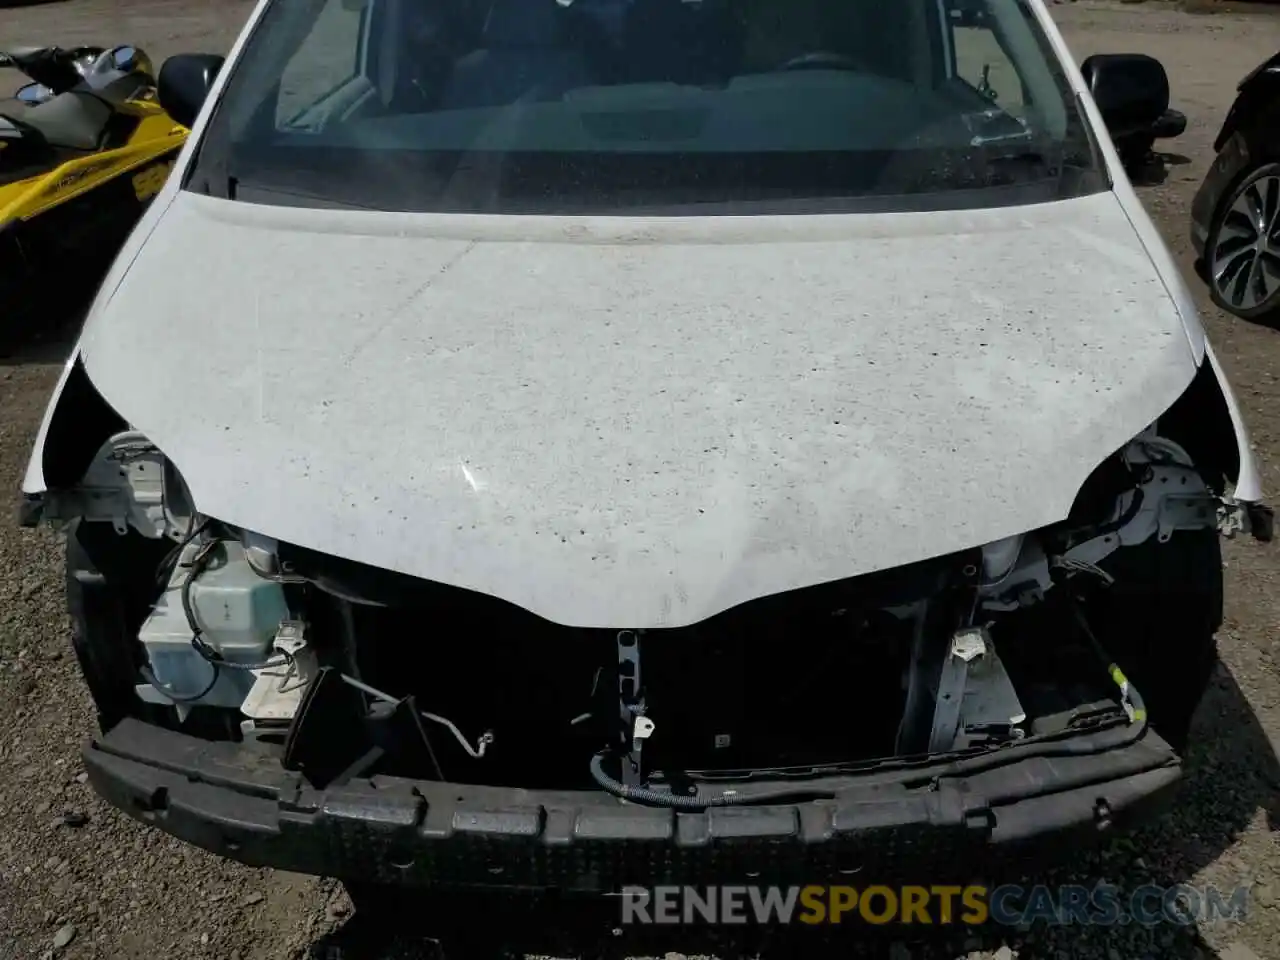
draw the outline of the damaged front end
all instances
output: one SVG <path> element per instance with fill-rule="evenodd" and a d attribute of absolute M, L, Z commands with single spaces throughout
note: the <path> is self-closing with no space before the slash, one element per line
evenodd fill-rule
<path fill-rule="evenodd" d="M 1211 670 L 1222 607 L 1219 534 L 1245 529 L 1269 539 L 1266 512 L 1234 503 L 1179 442 L 1155 426 L 1097 468 L 1066 521 L 967 551 L 856 578 L 760 598 L 688 627 L 584 629 L 559 625 L 498 598 L 389 572 L 287 544 L 197 513 L 178 472 L 144 436 L 120 429 L 100 446 L 78 483 L 42 495 L 30 516 L 69 524 L 69 591 L 77 653 L 99 709 L 103 733 L 87 752 L 93 783 L 113 803 L 194 843 L 247 862 L 380 881 L 616 889 L 620 884 L 756 869 L 764 857 L 775 874 L 804 878 L 900 850 L 902 839 L 954 835 L 981 846 L 1077 828 L 1096 833 L 1163 796 L 1179 777 L 1179 752 Z"/>
<path fill-rule="evenodd" d="M 1178 445 L 1152 434 L 1139 438 L 1114 459 L 1115 498 L 1098 517 L 891 571 L 759 599 L 689 627 L 674 629 L 577 629 L 558 626 L 493 597 L 386 573 L 207 522 L 183 545 L 164 594 L 139 631 L 155 680 L 136 686 L 144 701 L 208 704 L 239 712 L 243 735 L 282 737 L 284 766 L 305 771 L 318 786 L 372 773 L 534 789 L 601 788 L 632 801 L 684 810 L 759 801 L 745 785 L 778 781 L 793 784 L 852 774 L 894 758 L 958 757 L 1077 732 L 1143 722 L 1142 695 L 1106 650 L 1128 650 L 1155 625 L 1154 596 L 1195 598 L 1165 636 L 1162 655 L 1183 663 L 1204 653 L 1219 617 L 1217 528 L 1239 522 L 1239 511 L 1214 498 Z M 1167 705 L 1180 716 L 1162 729 L 1179 741 L 1194 700 Z M 1178 558 L 1177 573 L 1161 573 L 1165 552 Z M 1124 658 L 1141 674 L 1151 666 L 1135 653 Z"/>

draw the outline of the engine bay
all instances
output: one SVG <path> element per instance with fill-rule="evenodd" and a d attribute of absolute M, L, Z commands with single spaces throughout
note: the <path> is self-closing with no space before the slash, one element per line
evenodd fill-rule
<path fill-rule="evenodd" d="M 1144 699 L 1115 661 L 1139 614 L 1125 612 L 1131 591 L 1167 590 L 1154 558 L 1212 543 L 1237 520 L 1231 506 L 1209 490 L 1180 446 L 1148 430 L 1098 471 L 1064 524 L 872 575 L 759 598 L 687 627 L 591 629 L 560 626 L 496 597 L 375 569 L 285 544 L 181 509 L 181 483 L 156 450 L 132 434 L 113 437 L 88 475 L 82 513 L 126 537 L 149 529 L 151 553 L 165 549 L 137 613 L 133 692 L 158 723 L 272 745 L 287 768 L 301 770 L 318 788 L 356 776 L 379 775 L 531 789 L 600 789 L 635 802 L 686 807 L 728 803 L 748 783 L 800 782 L 1001 749 L 1009 745 L 1146 722 Z"/>

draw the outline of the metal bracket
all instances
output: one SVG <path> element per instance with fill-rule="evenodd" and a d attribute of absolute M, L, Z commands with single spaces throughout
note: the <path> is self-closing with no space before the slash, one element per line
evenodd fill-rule
<path fill-rule="evenodd" d="M 279 624 L 273 643 L 273 655 L 285 658 L 290 663 L 253 671 L 255 682 L 241 705 L 241 711 L 248 719 L 249 729 L 284 725 L 290 722 L 299 711 L 306 687 L 318 674 L 318 662 L 315 652 L 309 647 L 305 635 L 305 623 L 294 620 L 284 620 Z"/>
<path fill-rule="evenodd" d="M 930 753 L 947 752 L 968 745 L 969 738 L 984 738 L 1020 739 L 1022 735 L 1020 725 L 1027 719 L 1011 681 L 998 657 L 990 634 L 986 627 L 976 626 L 957 631 L 953 636 L 939 680 L 929 746 Z"/>
<path fill-rule="evenodd" d="M 643 694 L 640 657 L 639 631 L 623 630 L 617 634 L 617 665 L 621 727 L 628 755 L 622 764 L 622 780 L 629 785 L 638 785 L 642 780 L 641 754 L 643 742 L 653 731 L 653 722 L 645 717 L 645 704 Z"/>
<path fill-rule="evenodd" d="M 101 445 L 80 483 L 70 490 L 46 492 L 41 517 L 55 525 L 77 519 L 111 522 L 117 533 L 125 534 L 131 527 L 152 540 L 167 537 L 179 541 L 189 531 L 191 520 L 190 497 L 180 476 L 156 446 L 136 430 L 115 434 Z"/>
<path fill-rule="evenodd" d="M 1163 441 L 1146 439 L 1134 444 L 1145 452 L 1155 451 L 1166 455 L 1165 459 L 1155 461 L 1131 458 L 1131 462 L 1147 470 L 1147 478 L 1138 491 L 1132 489 L 1117 500 L 1116 513 L 1122 515 L 1132 508 L 1136 496 L 1142 497 L 1134 516 L 1123 526 L 1079 543 L 1056 560 L 1061 566 L 1078 569 L 1096 568 L 1100 562 L 1123 547 L 1139 545 L 1154 537 L 1166 543 L 1177 531 L 1232 528 L 1239 520 L 1222 510 L 1223 502 L 1209 491 L 1194 468 L 1173 460 Z M 1006 574 L 1001 581 L 983 588 L 983 606 L 991 610 L 1014 609 L 1035 598 L 1035 589 L 1041 594 L 1051 587 L 1050 561 L 1035 538 L 1027 538 L 1013 570 Z"/>
<path fill-rule="evenodd" d="M 1225 500 L 1219 504 L 1217 512 L 1217 522 L 1219 534 L 1228 539 L 1233 539 L 1237 534 L 1248 531 L 1250 526 L 1248 513 L 1242 505 L 1233 501 Z"/>
<path fill-rule="evenodd" d="M 1217 511 L 1219 533 L 1229 540 L 1239 533 L 1247 533 L 1260 542 L 1271 542 L 1274 535 L 1274 509 L 1262 503 L 1252 502 L 1241 503 L 1230 499 L 1223 499 L 1219 504 Z"/>

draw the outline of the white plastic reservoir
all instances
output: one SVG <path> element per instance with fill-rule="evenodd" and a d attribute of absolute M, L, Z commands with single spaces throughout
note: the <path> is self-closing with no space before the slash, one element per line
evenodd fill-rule
<path fill-rule="evenodd" d="M 282 586 L 260 577 L 248 566 L 241 543 L 221 540 L 190 587 L 190 600 L 204 642 L 231 663 L 254 664 L 266 661 L 272 657 L 272 642 L 281 621 L 290 617 Z M 198 546 L 188 546 L 174 569 L 168 586 L 138 634 L 149 658 L 151 671 L 159 685 L 179 698 L 194 697 L 211 684 L 215 668 L 192 646 L 192 633 L 182 605 L 182 586 L 190 570 L 184 565 L 195 556 Z M 255 679 L 253 672 L 223 665 L 219 670 L 216 683 L 198 702 L 205 705 L 239 708 Z M 147 701 L 163 703 L 175 702 L 149 684 L 140 684 L 137 691 Z"/>

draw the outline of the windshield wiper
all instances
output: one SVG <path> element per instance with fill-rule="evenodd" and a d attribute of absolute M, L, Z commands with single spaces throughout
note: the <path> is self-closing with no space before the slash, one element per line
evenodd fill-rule
<path fill-rule="evenodd" d="M 252 182 L 246 183 L 237 177 L 229 176 L 225 179 L 225 195 L 227 199 L 254 202 L 255 196 L 277 197 L 289 200 L 305 201 L 307 206 L 329 209 L 364 210 L 381 210 L 377 206 L 352 202 L 292 188 Z"/>
<path fill-rule="evenodd" d="M 1058 175 L 1068 169 L 1089 169 L 1089 158 L 1064 147 L 1056 147 L 1049 152 L 1032 146 L 1023 149 L 985 155 L 982 160 L 988 165 L 995 168 L 1010 167 L 1033 170 L 1042 170 L 1051 175 Z"/>
<path fill-rule="evenodd" d="M 1056 167 L 1043 152 L 1033 149 L 1024 150 L 984 157 L 986 163 L 993 166 L 1002 165 L 1041 167 L 1052 170 Z"/>

